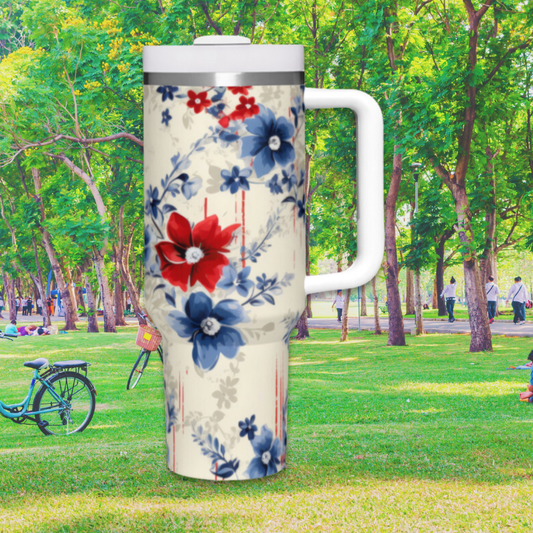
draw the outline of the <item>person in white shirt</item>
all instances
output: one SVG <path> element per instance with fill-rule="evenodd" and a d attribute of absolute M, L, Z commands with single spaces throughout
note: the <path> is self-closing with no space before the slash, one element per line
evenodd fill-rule
<path fill-rule="evenodd" d="M 515 282 L 510 289 L 507 297 L 506 304 L 511 300 L 514 313 L 514 317 L 513 322 L 520 325 L 525 324 L 526 320 L 525 307 L 526 302 L 530 301 L 530 296 L 528 290 L 522 282 L 520 275 L 514 278 Z"/>
<path fill-rule="evenodd" d="M 489 323 L 493 324 L 497 306 L 498 296 L 500 293 L 498 286 L 494 282 L 494 277 L 489 275 L 488 279 L 488 283 L 486 283 L 486 294 L 487 298 L 488 308 Z"/>
<path fill-rule="evenodd" d="M 0 297 L 0 319 L 3 318 L 2 312 L 4 309 L 4 301 L 2 297 Z"/>
<path fill-rule="evenodd" d="M 336 306 L 338 317 L 338 322 L 341 322 L 342 315 L 344 303 L 344 299 L 342 295 L 342 290 L 338 290 L 333 303 L 332 308 Z"/>
<path fill-rule="evenodd" d="M 37 300 L 37 313 L 40 315 L 42 315 L 42 300 L 43 299 L 39 298 Z"/>
<path fill-rule="evenodd" d="M 452 323 L 455 321 L 454 314 L 453 312 L 455 303 L 457 283 L 453 275 L 450 280 L 450 284 L 445 286 L 440 296 L 441 298 L 445 298 L 447 311 L 449 316 L 449 322 Z"/>
<path fill-rule="evenodd" d="M 27 298 L 23 298 L 21 301 L 22 309 L 22 313 L 24 317 L 27 313 Z"/>

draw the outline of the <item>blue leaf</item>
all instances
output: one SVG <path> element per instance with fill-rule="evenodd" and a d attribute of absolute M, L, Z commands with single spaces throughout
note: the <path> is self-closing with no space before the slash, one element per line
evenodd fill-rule
<path fill-rule="evenodd" d="M 173 296 L 167 293 L 165 293 L 165 297 L 168 304 L 174 307 L 176 306 L 175 300 Z"/>
<path fill-rule="evenodd" d="M 167 214 L 173 211 L 176 211 L 177 209 L 176 207 L 170 204 L 165 204 L 163 207 L 163 213 Z"/>
<path fill-rule="evenodd" d="M 165 284 L 160 284 L 156 286 L 154 290 L 163 289 L 165 288 Z"/>
<path fill-rule="evenodd" d="M 224 463 L 223 465 L 219 467 L 216 471 L 211 469 L 211 473 L 223 479 L 226 479 L 230 477 L 234 474 L 236 469 L 229 463 Z"/>
<path fill-rule="evenodd" d="M 214 447 L 217 452 L 219 448 L 219 443 L 218 438 L 215 438 L 214 441 Z"/>
<path fill-rule="evenodd" d="M 281 202 L 284 203 L 290 202 L 292 203 L 296 203 L 296 199 L 294 197 L 290 196 L 286 198 Z"/>
<path fill-rule="evenodd" d="M 275 301 L 273 297 L 270 295 L 265 293 L 265 294 L 262 295 L 265 300 L 269 303 L 273 305 L 275 305 Z"/>
<path fill-rule="evenodd" d="M 256 306 L 255 307 L 264 305 L 264 301 L 263 301 L 259 299 L 255 299 L 250 302 L 250 303 L 252 306 Z"/>
<path fill-rule="evenodd" d="M 222 457 L 223 456 L 225 455 L 225 449 L 224 445 L 221 445 L 220 449 Z"/>

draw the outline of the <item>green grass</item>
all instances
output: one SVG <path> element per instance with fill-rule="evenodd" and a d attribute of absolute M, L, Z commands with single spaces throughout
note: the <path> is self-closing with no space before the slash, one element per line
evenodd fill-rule
<path fill-rule="evenodd" d="M 165 467 L 166 458 L 161 365 L 154 357 L 136 390 L 125 391 L 126 379 L 137 352 L 134 342 L 134 328 L 122 328 L 117 335 L 82 333 L 5 341 L 0 346 L 0 398 L 7 402 L 22 397 L 31 374 L 21 363 L 40 355 L 53 360 L 81 358 L 92 362 L 89 375 L 97 387 L 97 413 L 86 432 L 66 439 L 43 436 L 36 427 L 19 426 L 0 418 L 0 532 L 39 532 L 290 531 L 532 531 L 531 480 L 533 473 L 533 405 L 518 402 L 517 394 L 529 379 L 529 371 L 506 371 L 506 366 L 523 362 L 531 348 L 531 339 L 498 337 L 493 354 L 468 354 L 469 337 L 458 335 L 408 338 L 408 347 L 386 347 L 387 338 L 365 332 L 352 334 L 348 343 L 338 344 L 338 332 L 312 330 L 312 339 L 291 345 L 288 464 L 286 471 L 264 480 L 221 483 L 191 480 L 170 473 Z"/>

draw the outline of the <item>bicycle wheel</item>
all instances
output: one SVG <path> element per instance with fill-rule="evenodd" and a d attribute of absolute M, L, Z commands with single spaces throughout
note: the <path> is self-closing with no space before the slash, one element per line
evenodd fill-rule
<path fill-rule="evenodd" d="M 67 402 L 68 406 L 58 411 L 34 415 L 40 430 L 46 435 L 57 435 L 64 436 L 83 431 L 91 421 L 95 410 L 95 398 L 94 387 L 88 378 L 76 372 L 67 371 L 55 374 L 45 381 L 53 386 L 54 391 Z M 33 407 L 34 412 L 50 408 L 58 407 L 62 405 L 43 384 L 34 398 Z"/>
<path fill-rule="evenodd" d="M 144 371 L 148 363 L 151 352 L 143 348 L 140 353 L 133 367 L 128 380 L 127 386 L 127 390 L 133 389 L 138 383 L 141 378 Z"/>

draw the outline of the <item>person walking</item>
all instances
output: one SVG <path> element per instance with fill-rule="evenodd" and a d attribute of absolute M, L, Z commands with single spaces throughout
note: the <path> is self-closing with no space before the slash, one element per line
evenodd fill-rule
<path fill-rule="evenodd" d="M 128 295 L 126 302 L 126 310 L 129 312 L 131 310 L 131 306 L 132 302 L 131 303 L 131 299 Z"/>
<path fill-rule="evenodd" d="M 22 310 L 22 314 L 24 317 L 27 313 L 27 298 L 25 297 L 23 297 L 21 301 Z"/>
<path fill-rule="evenodd" d="M 456 296 L 457 280 L 452 276 L 449 284 L 445 286 L 440 296 L 441 298 L 445 298 L 446 303 L 446 307 L 449 317 L 449 322 L 451 323 L 455 322 L 454 313 L 454 308 Z"/>
<path fill-rule="evenodd" d="M 42 316 L 42 311 L 43 303 L 41 298 L 39 297 L 37 300 L 37 313 Z"/>
<path fill-rule="evenodd" d="M 331 308 L 336 307 L 337 311 L 338 318 L 338 322 L 342 322 L 342 315 L 344 303 L 344 299 L 342 295 L 342 290 L 338 290 Z"/>
<path fill-rule="evenodd" d="M 30 316 L 32 315 L 33 303 L 33 301 L 31 297 L 28 297 L 27 302 L 27 315 Z"/>
<path fill-rule="evenodd" d="M 494 282 L 494 277 L 489 275 L 486 285 L 486 293 L 488 306 L 488 310 L 489 324 L 493 324 L 497 307 L 498 296 L 500 293 L 498 286 Z"/>
<path fill-rule="evenodd" d="M 4 301 L 2 297 L 0 295 L 0 319 L 3 319 L 3 315 L 2 313 L 4 309 Z"/>
<path fill-rule="evenodd" d="M 530 300 L 530 296 L 525 285 L 522 283 L 520 275 L 514 278 L 515 283 L 511 287 L 507 295 L 506 305 L 511 301 L 514 314 L 513 323 L 515 324 L 522 325 L 526 323 L 526 319 L 525 304 Z"/>

